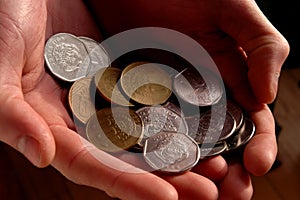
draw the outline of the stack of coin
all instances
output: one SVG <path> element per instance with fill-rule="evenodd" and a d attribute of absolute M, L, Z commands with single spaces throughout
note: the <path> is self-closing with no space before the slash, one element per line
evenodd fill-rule
<path fill-rule="evenodd" d="M 190 169 L 201 159 L 232 151 L 245 145 L 254 136 L 255 128 L 253 123 L 236 103 L 226 98 L 226 94 L 221 80 L 213 72 L 206 70 L 201 70 L 201 75 L 196 69 L 188 67 L 175 75 L 162 68 L 159 64 L 143 61 L 134 62 L 128 65 L 116 67 L 107 66 L 110 61 L 104 48 L 98 43 L 91 39 L 84 37 L 77 37 L 65 33 L 61 33 L 50 37 L 45 46 L 45 57 L 46 63 L 53 74 L 64 81 L 73 82 L 69 92 L 68 100 L 74 119 L 86 128 L 84 136 L 98 148 L 107 152 L 131 151 L 143 153 L 146 162 L 155 170 L 167 173 L 180 173 Z M 93 44 L 85 44 L 89 41 Z"/>

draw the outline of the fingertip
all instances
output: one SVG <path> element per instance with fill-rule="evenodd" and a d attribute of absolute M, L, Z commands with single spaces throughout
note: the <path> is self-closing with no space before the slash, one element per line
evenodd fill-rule
<path fill-rule="evenodd" d="M 277 145 L 272 144 L 272 138 L 262 135 L 257 135 L 252 139 L 246 147 L 245 149 L 244 156 L 244 160 L 245 168 L 251 173 L 256 176 L 261 176 L 265 174 L 269 171 L 273 164 L 276 158 L 277 152 Z"/>
<path fill-rule="evenodd" d="M 18 140 L 16 145 L 16 149 L 20 152 L 34 165 L 38 167 L 45 167 L 51 163 L 54 158 L 55 150 L 54 145 L 48 143 L 53 143 L 52 141 L 48 142 L 47 140 L 51 140 L 50 138 L 44 139 L 41 141 L 40 139 L 38 140 L 34 138 L 33 138 L 30 133 L 29 135 L 22 135 Z"/>
<path fill-rule="evenodd" d="M 27 103 L 22 100 L 17 99 L 13 99 L 6 104 L 5 108 L 0 109 L 0 128 L 2 133 L 0 135 L 0 140 L 10 145 L 20 152 L 36 166 L 39 167 L 44 167 L 50 164 L 54 158 L 55 150 L 55 142 L 51 132 L 47 124 Z"/>

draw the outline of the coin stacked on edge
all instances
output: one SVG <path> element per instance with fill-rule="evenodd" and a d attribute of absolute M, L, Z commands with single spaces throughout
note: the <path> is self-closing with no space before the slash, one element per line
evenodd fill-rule
<path fill-rule="evenodd" d="M 85 128 L 85 137 L 98 148 L 107 152 L 118 152 L 123 150 L 143 153 L 145 161 L 155 170 L 167 173 L 179 173 L 189 170 L 198 163 L 200 159 L 233 151 L 245 145 L 254 136 L 255 128 L 253 123 L 235 102 L 226 98 L 226 94 L 221 81 L 214 73 L 208 70 L 201 69 L 201 75 L 195 68 L 187 67 L 174 75 L 160 64 L 144 61 L 134 62 L 128 65 L 116 67 L 109 66 L 110 62 L 109 57 L 103 46 L 94 40 L 87 37 L 79 37 L 66 33 L 59 33 L 49 38 L 45 46 L 45 61 L 52 74 L 65 81 L 72 82 L 68 97 L 69 105 L 75 120 L 79 121 Z M 178 70 L 172 68 L 173 72 Z"/>

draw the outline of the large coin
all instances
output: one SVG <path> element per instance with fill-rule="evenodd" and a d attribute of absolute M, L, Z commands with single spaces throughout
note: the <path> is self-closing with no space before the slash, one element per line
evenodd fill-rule
<path fill-rule="evenodd" d="M 70 108 L 71 108 L 73 114 L 78 120 L 84 124 L 86 124 L 89 118 L 96 112 L 95 109 L 94 101 L 91 96 L 91 91 L 90 86 L 91 88 L 92 77 L 87 77 L 89 78 L 83 78 L 73 83 L 69 91 L 68 99 Z"/>
<path fill-rule="evenodd" d="M 84 77 L 87 75 L 89 68 L 90 58 L 86 49 L 83 43 L 76 37 L 70 34 L 64 33 L 61 33 L 54 35 L 47 40 L 45 47 L 45 55 L 44 53 L 46 63 L 51 72 L 56 76 L 62 80 L 72 82 Z"/>
<path fill-rule="evenodd" d="M 94 79 L 97 90 L 103 98 L 110 102 L 120 105 L 125 106 L 134 106 L 129 101 L 122 93 L 119 89 L 118 85 L 118 81 L 121 74 L 121 70 L 117 68 L 107 67 L 108 68 L 103 68 L 98 71 L 95 76 Z"/>
<path fill-rule="evenodd" d="M 137 144 L 142 136 L 143 131 L 143 127 L 142 121 L 138 115 L 132 110 L 122 107 L 113 107 L 111 108 L 105 108 L 100 110 L 90 118 L 87 124 L 86 129 L 86 133 L 89 140 L 92 143 L 98 148 L 105 151 L 110 152 L 115 152 L 128 149 L 132 147 Z"/>
<path fill-rule="evenodd" d="M 141 146 L 143 146 L 145 140 L 150 137 L 160 132 L 164 131 L 173 132 L 177 132 L 187 134 L 188 132 L 188 128 L 186 122 L 183 117 L 173 111 L 162 106 L 147 106 L 137 110 L 137 113 L 141 118 L 144 124 L 144 133 L 143 138 L 140 143 Z"/>
<path fill-rule="evenodd" d="M 81 36 L 79 37 L 78 37 L 84 44 L 90 57 L 90 68 L 88 72 L 87 76 L 92 76 L 96 74 L 96 72 L 102 68 L 108 67 L 110 64 L 110 60 L 108 54 L 105 49 L 101 44 L 94 40 L 90 38 Z"/>
<path fill-rule="evenodd" d="M 189 133 L 189 134 L 196 142 L 200 144 L 204 143 L 208 143 L 212 144 L 226 139 L 230 137 L 234 132 L 236 128 L 236 123 L 232 115 L 227 112 L 226 111 L 225 119 L 224 121 L 218 120 L 212 120 L 211 121 L 212 117 L 211 111 L 208 111 L 201 115 L 201 118 L 199 115 L 191 116 L 186 117 L 185 119 L 188 125 Z M 216 117 L 217 119 L 221 119 L 225 117 L 219 116 L 221 117 Z M 217 116 L 220 113 L 216 113 Z"/>
<path fill-rule="evenodd" d="M 155 170 L 168 173 L 181 173 L 191 169 L 192 167 L 196 165 L 199 160 L 200 156 L 200 151 L 197 143 L 191 138 L 185 134 L 180 134 L 176 132 L 161 132 L 147 139 L 145 143 L 144 152 L 144 157 L 147 163 Z"/>
<path fill-rule="evenodd" d="M 243 146 L 248 143 L 250 139 L 254 136 L 255 130 L 255 126 L 253 122 L 249 118 L 245 118 L 244 123 L 244 124 L 238 133 L 237 133 L 227 140 L 226 139 L 227 147 L 226 152 L 232 151 Z"/>
<path fill-rule="evenodd" d="M 222 98 L 223 92 L 222 86 L 219 79 L 212 72 L 204 71 L 206 72 L 200 75 L 196 69 L 192 68 L 187 68 L 175 76 L 173 83 L 174 92 L 182 99 L 187 102 L 193 105 L 200 106 L 208 106 L 212 105 L 216 103 Z M 205 80 L 203 77 L 201 76 L 205 76 Z"/>
<path fill-rule="evenodd" d="M 123 89 L 127 96 L 128 96 L 133 100 L 141 104 L 148 105 L 155 105 L 164 103 L 170 96 L 172 92 L 171 90 L 172 82 L 170 78 L 168 73 L 161 68 L 156 64 L 152 63 L 140 62 L 135 62 L 126 67 L 123 71 L 121 77 L 121 85 Z"/>

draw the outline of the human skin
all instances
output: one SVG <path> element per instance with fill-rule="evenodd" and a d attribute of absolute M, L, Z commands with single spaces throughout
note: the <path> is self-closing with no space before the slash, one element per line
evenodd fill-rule
<path fill-rule="evenodd" d="M 249 173 L 260 176 L 269 170 L 275 158 L 277 149 L 274 131 L 273 117 L 266 104 L 274 100 L 276 92 L 278 75 L 282 64 L 288 53 L 288 45 L 284 39 L 266 20 L 253 1 L 245 1 L 238 3 L 232 0 L 222 1 L 199 1 L 195 2 L 177 1 L 171 3 L 167 1 L 160 2 L 157 6 L 151 6 L 149 2 L 131 2 L 130 6 L 121 1 L 117 6 L 110 2 L 89 1 L 96 8 L 97 20 L 101 22 L 100 29 L 81 0 L 50 0 L 46 1 L 34 0 L 5 0 L 0 2 L 0 103 L 0 139 L 20 151 L 35 165 L 41 167 L 51 164 L 72 181 L 97 188 L 105 191 L 112 196 L 124 199 L 144 199 L 148 197 L 155 199 L 215 199 L 220 195 L 224 198 L 231 196 L 250 198 L 253 193 Z M 77 35 L 87 36 L 102 41 L 101 31 L 105 30 L 105 36 L 140 26 L 159 26 L 177 30 L 191 36 L 203 45 L 212 56 L 233 96 L 250 114 L 257 127 L 256 134 L 246 148 L 244 155 L 244 166 L 237 164 L 229 164 L 220 156 L 202 162 L 191 171 L 177 176 L 160 176 L 150 173 L 124 173 L 101 163 L 91 155 L 76 132 L 74 124 L 66 108 L 66 90 L 45 70 L 43 57 L 45 40 L 57 32 L 67 32 Z M 104 153 L 102 156 L 126 167 L 126 163 Z M 127 16 L 120 15 L 119 9 L 127 10 Z M 168 12 L 158 12 L 157 8 L 167 8 Z M 173 24 L 175 13 L 181 15 Z M 121 159 L 131 159 L 122 154 Z M 243 192 L 233 193 L 234 189 Z M 137 18 L 142 15 L 144 20 Z M 235 187 L 228 187 L 231 183 Z"/>

